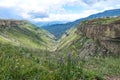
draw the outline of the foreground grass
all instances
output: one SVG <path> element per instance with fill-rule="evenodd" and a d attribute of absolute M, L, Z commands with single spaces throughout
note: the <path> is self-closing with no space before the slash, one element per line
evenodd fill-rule
<path fill-rule="evenodd" d="M 12 46 L 8 44 L 0 44 L 0 80 L 96 80 L 104 80 L 106 76 L 115 76 L 120 74 L 120 66 L 119 61 L 120 63 L 120 58 L 110 57 L 92 57 L 86 60 L 82 59 L 79 58 L 79 55 L 71 53 L 69 53 L 65 55 L 64 56 L 58 53 L 51 53 L 47 51 L 35 50 L 30 50 L 25 48 Z"/>
<path fill-rule="evenodd" d="M 120 57 L 112 57 L 108 56 L 110 57 L 95 57 L 90 59 L 86 61 L 84 69 L 85 67 L 86 71 L 91 71 L 95 73 L 95 74 L 105 78 L 108 76 L 119 76 L 120 78 L 120 66 L 119 61 L 120 63 Z"/>
<path fill-rule="evenodd" d="M 2 45 L 1 43 L 0 50 L 0 68 L 1 66 L 0 71 L 0 80 L 39 80 L 41 78 L 43 80 L 44 80 L 44 78 L 39 76 L 43 76 L 47 74 L 48 74 L 48 70 L 44 68 L 44 67 L 39 64 L 38 63 L 38 58 L 32 55 L 29 50 L 25 49 L 21 47 L 21 48 L 14 47 L 8 44 L 6 45 Z"/>

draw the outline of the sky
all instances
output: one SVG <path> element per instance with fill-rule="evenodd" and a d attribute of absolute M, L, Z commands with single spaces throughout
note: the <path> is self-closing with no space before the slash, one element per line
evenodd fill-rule
<path fill-rule="evenodd" d="M 74 21 L 74 20 L 89 16 L 89 15 L 94 14 L 100 12 L 102 12 L 106 10 L 112 9 L 116 9 L 120 8 L 120 0 L 0 0 L 0 16 L 3 18 L 8 18 L 19 19 L 23 19 L 38 22 L 43 22 L 60 21 Z"/>

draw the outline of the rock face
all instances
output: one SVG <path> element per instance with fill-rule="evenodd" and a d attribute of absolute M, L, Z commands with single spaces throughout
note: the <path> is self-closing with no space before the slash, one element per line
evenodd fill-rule
<path fill-rule="evenodd" d="M 11 27 L 17 27 L 17 25 L 23 25 L 24 23 L 24 21 L 16 20 L 0 20 L 0 29 L 5 29 Z"/>
<path fill-rule="evenodd" d="M 82 32 L 83 34 L 84 35 L 88 37 L 89 38 L 93 38 L 94 40 L 98 40 L 100 44 L 101 45 L 103 46 L 112 53 L 116 55 L 116 54 L 120 54 L 120 17 L 115 17 L 117 18 L 107 18 L 95 19 L 87 21 L 85 21 L 80 24 L 79 24 L 78 28 L 78 32 Z"/>

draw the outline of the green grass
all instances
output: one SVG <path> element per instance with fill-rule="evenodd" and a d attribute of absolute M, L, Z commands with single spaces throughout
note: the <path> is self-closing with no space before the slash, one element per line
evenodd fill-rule
<path fill-rule="evenodd" d="M 97 57 L 95 59 L 95 57 L 88 60 L 88 62 L 87 60 L 85 64 L 86 70 L 90 70 L 94 72 L 96 72 L 94 73 L 103 77 L 110 76 L 120 76 L 120 66 L 119 61 L 120 63 L 120 58 L 118 57 L 119 58 L 113 57 L 109 57 L 111 56 L 107 57 L 104 57 L 106 58 L 101 57 Z"/>
<path fill-rule="evenodd" d="M 62 38 L 58 40 L 58 43 L 56 47 L 58 48 L 55 50 L 60 50 L 68 48 L 73 42 L 75 40 L 79 39 L 81 37 L 74 32 L 78 29 L 75 27 L 72 28 L 70 30 L 66 31 L 66 34 L 65 34 L 61 37 Z"/>
<path fill-rule="evenodd" d="M 70 53 L 63 55 L 62 55 L 59 53 L 51 53 L 47 51 L 37 50 L 30 50 L 26 48 L 13 46 L 9 44 L 0 44 L 0 80 L 91 80 L 95 79 L 100 80 L 104 80 L 105 77 L 109 75 L 110 76 L 115 76 L 120 74 L 120 66 L 119 61 L 120 63 L 120 58 L 113 57 L 109 56 L 104 57 L 100 56 L 92 57 L 86 60 L 81 59 L 78 55 L 74 53 Z"/>
<path fill-rule="evenodd" d="M 0 68 L 1 66 L 0 71 L 0 80 L 29 80 L 40 79 L 40 75 L 42 76 L 48 73 L 48 70 L 43 67 L 44 66 L 39 65 L 37 59 L 37 55 L 36 57 L 32 55 L 31 51 L 30 51 L 27 49 L 21 48 L 23 47 L 18 47 L 12 46 L 9 44 L 0 44 Z"/>
<path fill-rule="evenodd" d="M 111 18 L 98 18 L 84 21 L 79 24 L 81 24 L 86 25 L 84 24 L 91 25 L 91 24 L 98 25 L 105 25 L 113 23 L 116 21 L 119 21 L 120 19 L 120 17 L 115 18 L 117 17 L 113 17 Z"/>
<path fill-rule="evenodd" d="M 27 22 L 23 25 L 19 25 L 15 27 L 12 26 L 8 29 L 0 30 L 0 41 L 4 43 L 8 43 L 18 46 L 23 46 L 29 48 L 37 48 L 44 49 L 45 51 L 46 47 L 50 50 L 52 45 L 53 45 L 54 41 L 54 36 L 48 32 L 31 24 Z"/>

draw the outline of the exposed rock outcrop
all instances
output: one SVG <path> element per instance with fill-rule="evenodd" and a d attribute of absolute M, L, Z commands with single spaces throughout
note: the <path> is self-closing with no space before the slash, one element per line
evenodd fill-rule
<path fill-rule="evenodd" d="M 89 38 L 93 38 L 94 40 L 98 40 L 100 44 L 101 45 L 111 52 L 116 55 L 116 54 L 120 54 L 120 17 L 116 17 L 118 18 L 107 18 L 95 19 L 87 21 L 82 22 L 78 27 L 78 32 L 82 32 L 83 34 L 84 35 L 88 37 Z"/>
<path fill-rule="evenodd" d="M 20 20 L 2 20 L 1 18 L 0 23 L 0 29 L 5 29 L 11 27 L 17 27 L 17 25 L 24 25 L 24 21 Z"/>

